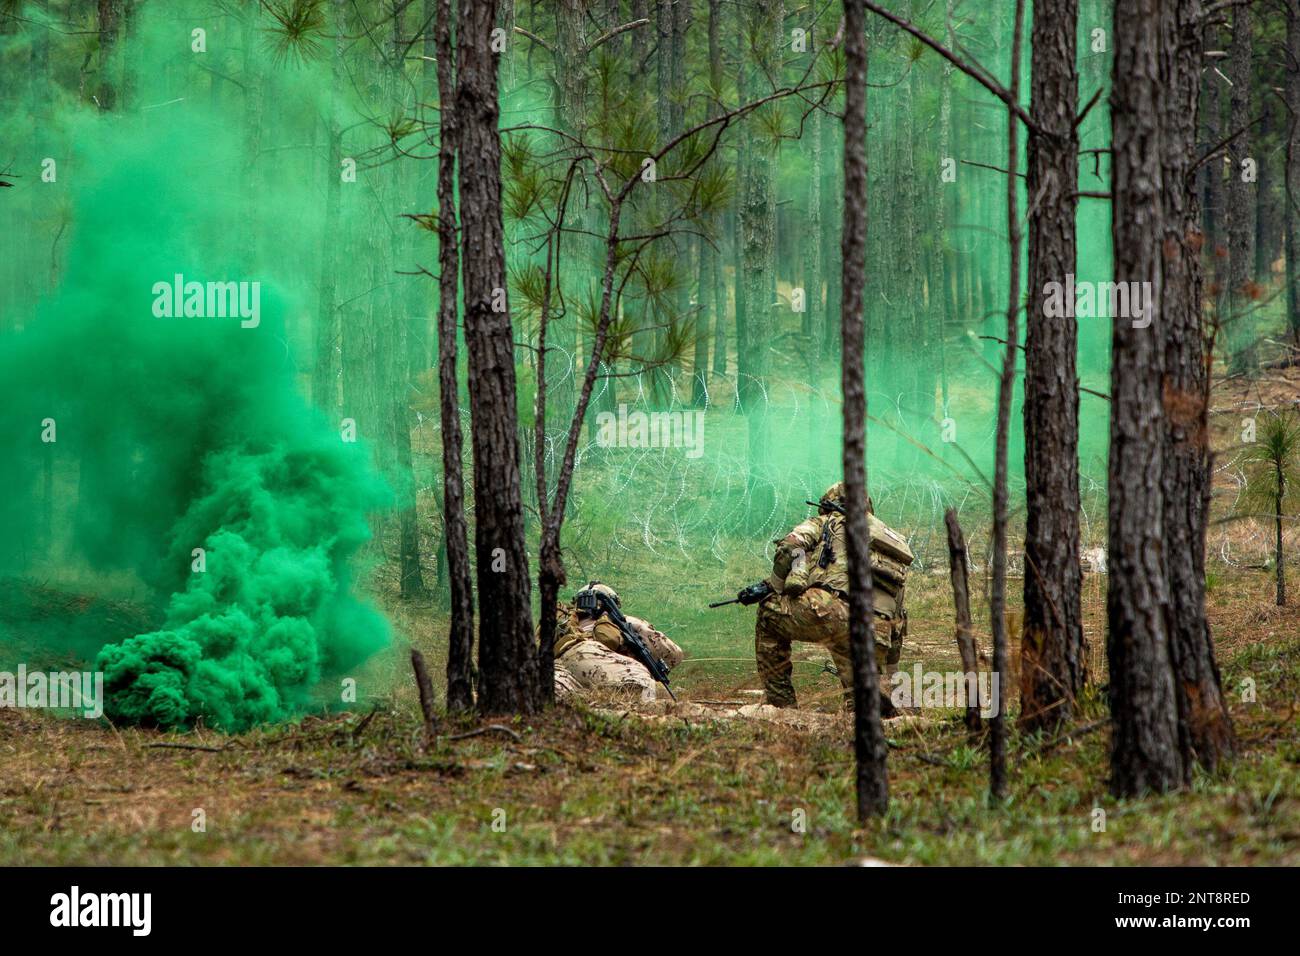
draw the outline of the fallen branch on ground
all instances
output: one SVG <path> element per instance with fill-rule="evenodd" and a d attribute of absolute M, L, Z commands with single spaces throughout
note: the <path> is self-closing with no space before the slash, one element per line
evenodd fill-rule
<path fill-rule="evenodd" d="M 444 738 L 449 741 L 456 741 L 478 736 L 482 734 L 494 731 L 508 735 L 517 742 L 522 742 L 522 737 L 515 731 L 502 725 L 496 724 L 490 724 L 462 734 L 452 735 Z"/>

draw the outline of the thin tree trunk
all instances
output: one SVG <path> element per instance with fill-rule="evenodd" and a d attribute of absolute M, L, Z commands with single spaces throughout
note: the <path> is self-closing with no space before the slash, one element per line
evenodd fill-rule
<path fill-rule="evenodd" d="M 1254 310 L 1257 304 L 1253 292 L 1255 246 L 1255 194 L 1258 184 L 1244 180 L 1244 161 L 1257 159 L 1252 152 L 1251 110 L 1252 52 L 1252 18 L 1250 4 L 1234 7 L 1232 40 L 1228 61 L 1228 71 L 1232 83 L 1229 113 L 1229 133 L 1241 131 L 1228 146 L 1230 161 L 1228 192 L 1229 240 L 1228 338 L 1231 371 L 1254 376 L 1258 369 L 1258 353 Z"/>
<path fill-rule="evenodd" d="M 1294 346 L 1300 347 L 1300 262 L 1297 258 L 1300 254 L 1300 0 L 1287 0 L 1286 13 L 1285 81 L 1284 94 L 1287 107 L 1285 146 L 1284 216 L 1288 329 Z"/>
<path fill-rule="evenodd" d="M 458 273 L 459 259 L 455 194 L 456 159 L 458 152 L 456 117 L 456 88 L 452 30 L 452 0 L 439 0 L 436 32 L 440 135 L 438 168 L 439 304 L 437 332 L 444 499 L 443 513 L 444 539 L 451 603 L 447 676 L 448 710 L 466 711 L 473 707 L 472 658 L 474 630 L 473 605 L 463 483 L 462 439 L 457 376 Z"/>
<path fill-rule="evenodd" d="M 50 42 L 51 28 L 45 21 L 49 16 L 49 0 L 38 0 L 33 6 L 40 12 L 42 19 L 40 23 L 32 26 L 33 34 L 30 55 L 30 73 L 33 97 L 34 115 L 38 121 L 49 121 L 52 90 L 50 67 Z"/>
<path fill-rule="evenodd" d="M 1075 68 L 1078 0 L 1057 0 L 1050 4 L 1035 4 L 1033 18 L 1031 116 L 1043 132 L 1029 135 L 1026 192 L 1033 202 L 1028 222 L 1028 304 L 1026 320 L 1024 407 L 1026 514 L 1023 639 L 1020 670 L 1021 728 L 1049 731 L 1072 720 L 1075 699 L 1085 683 L 1086 659 L 1082 630 L 1079 514 L 1077 328 L 1072 301 L 1061 316 L 1049 311 L 1049 285 L 1060 290 L 1076 270 L 1076 231 L 1078 140 L 1074 119 L 1078 108 L 1078 79 Z"/>
<path fill-rule="evenodd" d="M 416 165 L 396 154 L 389 163 L 390 222 L 389 249 L 388 307 L 384 322 L 387 328 L 387 347 L 380 357 L 386 367 L 387 386 L 382 398 L 393 446 L 391 479 L 397 494 L 399 585 L 402 600 L 423 600 L 427 595 L 421 566 L 417 492 L 412 453 L 410 396 L 415 318 L 413 299 L 398 282 L 415 283 L 397 278 L 408 267 L 403 258 L 414 259 L 411 222 L 403 216 L 417 206 L 411 179 Z M 394 7 L 391 14 L 390 52 L 384 67 L 384 81 L 389 101 L 400 102 L 404 99 L 404 74 L 402 68 L 407 46 L 403 30 L 405 7 Z"/>
<path fill-rule="evenodd" d="M 554 50 L 557 115 L 556 122 L 559 129 L 579 139 L 585 135 L 586 69 L 585 3 L 581 0 L 563 0 L 555 8 L 557 39 Z M 586 276 L 590 266 L 588 260 L 593 244 L 585 234 L 592 225 L 585 203 L 580 194 L 574 194 L 566 211 L 566 224 L 571 232 L 564 241 L 576 268 L 574 272 L 582 277 L 582 295 L 586 293 Z M 551 324 L 565 351 L 556 350 L 553 365 L 567 352 L 571 370 L 576 374 L 576 358 L 580 353 L 580 323 L 575 309 L 572 314 Z M 574 405 L 574 374 L 560 374 L 550 390 L 549 404 L 559 418 L 567 418 Z"/>
<path fill-rule="evenodd" d="M 898 160 L 896 185 L 899 195 L 901 234 L 892 238 L 898 254 L 896 261 L 899 293 L 904 309 L 903 321 L 890 322 L 889 328 L 902 333 L 901 349 L 889 353 L 905 360 L 895 363 L 903 373 L 900 384 L 905 397 L 902 410 L 909 430 L 917 430 L 933 415 L 933 364 L 919 359 L 930 354 L 931 312 L 924 307 L 924 281 L 919 222 L 922 201 L 916 167 L 916 129 L 915 106 L 919 99 L 916 89 L 918 70 L 911 69 L 894 90 L 896 142 Z M 915 17 L 914 0 L 906 0 L 903 13 L 910 21 Z M 920 450 L 913 446 L 909 453 L 911 461 L 919 465 Z"/>
<path fill-rule="evenodd" d="M 750 368 L 749 304 L 747 300 L 745 279 L 745 231 L 746 223 L 744 178 L 749 174 L 750 136 L 742 131 L 737 148 L 737 176 L 743 180 L 736 189 L 736 200 L 732 223 L 733 285 L 734 289 L 737 367 L 736 388 L 739 404 L 747 408 L 753 390 Z M 736 41 L 737 53 L 736 64 L 737 70 L 736 83 L 738 104 L 746 101 L 748 92 L 748 63 L 749 53 L 746 42 L 746 13 L 738 3 L 735 10 Z M 753 123 L 752 116 L 746 123 Z"/>
<path fill-rule="evenodd" d="M 822 210 L 821 191 L 824 172 L 820 134 L 823 118 L 820 110 L 815 110 L 809 119 L 810 128 L 807 146 L 811 154 L 807 217 L 808 234 L 812 239 L 807 244 L 807 278 L 805 282 L 805 334 L 802 341 L 808 383 L 819 382 L 821 375 L 821 347 L 825 338 L 825 311 L 823 303 L 824 267 L 821 256 Z"/>
<path fill-rule="evenodd" d="M 633 58 L 633 64 L 631 75 L 638 76 L 642 74 L 648 54 L 647 37 L 649 31 L 640 29 L 631 31 L 631 46 Z M 651 0 L 631 0 L 632 20 L 648 19 L 648 4 Z"/>
<path fill-rule="evenodd" d="M 692 404 L 696 407 L 705 407 L 708 402 L 707 378 L 709 369 L 710 325 L 710 311 L 705 302 L 711 296 L 713 281 L 713 258 L 712 249 L 703 237 L 695 242 L 698 258 L 697 287 L 694 323 L 694 350 L 692 371 L 693 385 Z"/>
<path fill-rule="evenodd" d="M 542 519 L 538 580 L 540 601 L 538 659 L 538 677 L 539 693 L 544 704 L 554 704 L 554 646 L 559 589 L 566 583 L 567 578 L 559 543 L 559 529 L 563 519 L 563 505 L 559 500 L 558 489 L 555 503 L 548 502 L 545 462 L 545 434 L 547 335 L 551 314 L 556 242 L 555 235 L 548 241 L 543 297 L 539 322 L 534 431 L 534 474 L 539 515 Z M 570 424 L 572 429 L 582 416 L 576 413 Z M 563 226 L 563 209 L 558 225 Z"/>
<path fill-rule="evenodd" d="M 1221 146 L 1218 153 L 1204 165 L 1205 187 L 1205 206 L 1203 218 L 1207 253 L 1205 257 L 1210 278 L 1210 295 L 1214 304 L 1215 323 L 1221 326 L 1228 312 L 1228 290 L 1230 283 L 1228 265 L 1228 213 L 1226 207 L 1225 154 Z M 1202 84 L 1205 149 L 1219 145 L 1225 134 L 1224 109 L 1224 89 L 1226 84 L 1218 68 L 1204 70 Z M 1215 48 L 1221 48 L 1220 28 L 1212 26 L 1207 28 L 1208 43 Z M 1226 348 L 1227 329 L 1222 327 L 1219 332 L 1220 344 Z"/>
<path fill-rule="evenodd" d="M 822 334 L 822 354 L 833 358 L 839 351 L 841 303 L 840 296 L 835 292 L 831 278 L 841 273 L 839 223 L 837 214 L 834 189 L 821 189 L 821 229 L 820 236 L 821 252 L 820 257 L 822 274 L 826 277 L 825 312 Z M 834 124 L 824 118 L 820 124 L 821 150 L 823 168 L 833 169 L 836 165 Z"/>
<path fill-rule="evenodd" d="M 845 58 L 843 269 L 841 286 L 842 308 L 843 473 L 845 486 L 846 544 L 849 585 L 849 633 L 854 689 L 854 733 L 856 768 L 856 806 L 859 822 L 884 814 L 888 805 L 887 749 L 880 717 L 879 689 L 874 644 L 872 583 L 869 562 L 870 537 L 866 512 L 867 490 L 865 433 L 866 401 L 864 377 L 864 326 L 862 289 L 865 282 L 867 214 L 866 80 L 865 10 L 861 0 L 845 0 L 844 54 Z"/>
<path fill-rule="evenodd" d="M 749 368 L 745 388 L 741 388 L 748 428 L 747 483 L 751 523 L 765 521 L 772 510 L 773 489 L 764 475 L 769 459 L 770 428 L 767 389 L 770 350 L 777 331 L 774 304 L 776 284 L 775 269 L 776 207 L 774 185 L 777 151 L 752 116 L 746 123 L 747 154 L 742 211 L 743 250 L 742 260 L 746 305 L 746 348 Z M 757 39 L 760 52 L 765 48 L 764 37 L 775 41 L 768 54 L 779 64 L 784 3 L 777 3 L 771 11 L 762 5 L 753 6 L 750 24 L 752 35 Z M 742 101 L 755 95 L 747 84 Z M 762 70 L 755 70 L 754 76 L 763 76 Z"/>
<path fill-rule="evenodd" d="M 95 98 L 100 111 L 112 111 L 117 108 L 117 84 L 113 81 L 117 60 L 117 41 L 121 30 L 123 15 L 123 0 L 96 0 L 96 28 L 98 39 L 96 87 Z"/>
<path fill-rule="evenodd" d="M 952 184 L 942 184 L 935 202 L 935 238 L 936 246 L 931 281 L 940 284 L 940 293 L 934 301 L 938 307 L 939 317 L 936 340 L 938 350 L 941 397 L 940 419 L 948 417 L 949 407 L 949 390 L 946 348 L 948 331 L 958 312 L 956 295 L 957 281 L 955 258 L 952 254 L 953 246 L 948 230 L 949 214 L 949 194 L 956 191 L 949 188 Z M 951 63 L 945 62 L 941 81 L 940 130 L 939 158 L 941 162 L 957 162 L 951 148 L 953 141 L 951 115 L 951 107 L 954 69 Z M 945 31 L 949 47 L 953 48 L 952 23 L 955 0 L 946 0 Z M 942 450 L 946 455 L 949 443 L 945 442 Z"/>
<path fill-rule="evenodd" d="M 258 17 L 262 9 L 256 2 L 246 3 L 241 20 L 242 65 L 241 78 L 244 97 L 243 131 L 244 135 L 243 194 L 241 200 L 242 255 L 245 267 L 251 272 L 254 265 L 259 262 L 261 203 L 260 158 L 264 118 L 264 90 L 265 76 L 255 49 L 258 42 Z"/>
<path fill-rule="evenodd" d="M 1007 195 L 1008 271 L 1008 300 L 1005 342 L 998 398 L 993 501 L 992 588 L 990 607 L 992 620 L 993 672 L 1001 677 L 1007 673 L 1006 597 L 1007 499 L 1007 446 L 1017 358 L 1021 276 L 1020 271 L 1021 237 L 1018 208 L 1018 185 L 1017 177 L 1019 120 L 1008 111 Z M 995 800 L 1003 800 L 1006 794 L 1006 731 L 1005 708 L 1002 701 L 993 701 L 995 711 L 990 721 L 990 795 Z M 1016 0 L 1009 89 L 1013 102 L 1018 102 L 1020 86 L 1020 56 L 1022 39 L 1024 0 Z"/>
<path fill-rule="evenodd" d="M 122 15 L 120 31 L 123 41 L 121 54 L 120 89 L 117 106 L 120 111 L 130 110 L 138 105 L 137 98 L 141 49 L 138 39 L 139 17 L 139 8 L 143 0 L 122 0 Z"/>
<path fill-rule="evenodd" d="M 1258 178 L 1254 188 L 1255 220 L 1254 258 L 1251 273 L 1259 280 L 1270 283 L 1272 265 L 1277 257 L 1277 241 L 1278 233 L 1274 191 L 1274 162 L 1272 158 L 1272 149 L 1274 101 L 1271 96 L 1262 97 L 1260 122 L 1257 128 L 1257 142 L 1260 146 L 1259 154 L 1255 157 L 1258 163 Z"/>
<path fill-rule="evenodd" d="M 721 257 L 714 243 L 702 242 L 700 249 L 701 259 L 701 286 L 698 298 L 700 310 L 704 311 L 707 300 L 713 313 L 713 346 L 712 371 L 718 375 L 726 375 L 726 298 L 722 288 L 722 270 Z M 708 0 L 708 12 L 707 34 L 711 103 L 709 109 L 709 116 L 716 116 L 721 110 L 720 96 L 722 87 L 721 18 L 721 0 Z M 717 240 L 722 238 L 723 225 L 719 217 L 714 220 Z M 696 368 L 697 376 L 707 376 L 708 370 L 697 364 Z M 705 286 L 703 276 L 707 270 L 709 285 Z M 703 329 L 708 333 L 707 322 Z"/>
<path fill-rule="evenodd" d="M 332 416 L 336 413 L 339 400 L 339 365 L 338 360 L 340 328 L 337 306 L 337 259 L 340 240 L 339 219 L 341 186 L 342 136 L 338 118 L 338 93 L 345 80 L 344 41 L 346 18 L 346 0 L 332 0 L 335 39 L 331 62 L 331 86 L 328 115 L 326 120 L 328 147 L 325 213 L 321 241 L 321 265 L 315 334 L 312 397 L 315 404 Z"/>
<path fill-rule="evenodd" d="M 712 368 L 715 375 L 725 377 L 727 370 L 727 330 L 729 313 L 727 289 L 722 255 L 720 250 L 713 250 L 713 283 L 712 292 L 714 304 L 714 340 L 712 362 Z M 730 228 L 730 213 L 728 213 L 727 225 L 722 228 L 734 235 L 734 229 Z M 719 240 L 725 240 L 720 229 Z"/>

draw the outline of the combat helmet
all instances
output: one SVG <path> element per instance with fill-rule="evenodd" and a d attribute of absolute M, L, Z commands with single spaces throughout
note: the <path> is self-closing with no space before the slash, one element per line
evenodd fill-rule
<path fill-rule="evenodd" d="M 835 483 L 824 491 L 819 500 L 819 513 L 824 514 L 829 514 L 833 510 L 832 505 L 843 505 L 844 495 L 845 491 L 843 481 Z"/>
<path fill-rule="evenodd" d="M 610 587 L 598 581 L 593 580 L 581 591 L 593 591 L 603 595 L 613 602 L 616 607 L 621 607 L 621 601 L 618 594 Z M 577 595 L 575 595 L 575 600 L 577 599 Z"/>
<path fill-rule="evenodd" d="M 830 506 L 837 505 L 842 507 L 845 496 L 845 484 L 841 481 L 835 483 L 825 490 L 819 500 L 819 513 L 823 515 L 829 514 L 839 509 Z M 869 495 L 868 497 L 867 506 L 867 514 L 874 514 L 874 507 Z"/>

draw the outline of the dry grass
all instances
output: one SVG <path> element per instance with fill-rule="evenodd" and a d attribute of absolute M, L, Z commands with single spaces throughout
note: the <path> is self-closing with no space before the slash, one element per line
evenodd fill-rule
<path fill-rule="evenodd" d="M 497 731 L 453 742 L 453 724 L 430 750 L 423 750 L 410 681 L 371 704 L 377 712 L 331 716 L 229 738 L 206 730 L 180 736 L 0 710 L 0 863 L 733 863 L 835 863 L 869 856 L 897 863 L 1294 863 L 1300 862 L 1300 747 L 1295 702 L 1300 692 L 1300 630 L 1293 612 L 1250 614 L 1267 603 L 1268 583 L 1241 576 L 1211 595 L 1211 610 L 1243 754 L 1222 777 L 1198 779 L 1190 793 L 1116 803 L 1105 792 L 1105 732 L 1089 733 L 1039 752 L 1042 741 L 1013 737 L 1013 797 L 1005 807 L 986 806 L 984 757 L 948 711 L 888 723 L 893 810 L 883 823 L 861 831 L 850 819 L 852 770 L 848 719 L 837 712 L 837 692 L 807 697 L 810 714 L 795 725 L 711 714 L 721 705 L 688 703 L 647 718 L 625 708 L 563 708 L 512 726 L 519 739 Z M 926 610 L 909 651 L 932 668 L 955 663 L 937 586 L 919 601 Z M 736 700 L 736 680 L 682 678 L 685 699 Z M 806 690 L 835 690 L 834 677 L 803 677 Z M 1256 703 L 1245 703 L 1238 691 L 1247 676 L 1256 683 Z M 1080 719 L 1089 722 L 1105 713 L 1094 697 Z M 1091 829 L 1097 806 L 1108 814 L 1105 833 Z M 206 833 L 191 828 L 197 808 L 206 816 Z M 495 811 L 504 811 L 504 832 L 492 829 Z"/>

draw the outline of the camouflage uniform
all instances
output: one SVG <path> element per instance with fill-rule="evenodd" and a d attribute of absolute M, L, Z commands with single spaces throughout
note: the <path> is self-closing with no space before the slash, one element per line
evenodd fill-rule
<path fill-rule="evenodd" d="M 645 666 L 626 651 L 622 635 L 615 623 L 605 614 L 593 619 L 581 617 L 573 606 L 561 603 L 559 607 L 555 643 L 555 694 L 558 701 L 591 689 L 609 688 L 634 694 L 642 700 L 655 700 L 657 683 Z M 685 658 L 681 648 L 642 619 L 624 614 L 629 625 L 634 628 L 650 650 L 670 670 Z M 617 594 L 605 585 L 597 584 L 592 586 L 618 602 Z"/>
<path fill-rule="evenodd" d="M 765 689 L 765 703 L 789 708 L 797 703 L 792 681 L 791 646 L 793 640 L 821 644 L 830 651 L 849 705 L 852 699 L 852 670 L 849 651 L 848 577 L 844 517 L 823 507 L 826 512 L 804 521 L 779 541 L 770 582 L 775 592 L 760 603 L 756 623 L 755 653 L 758 671 Z M 904 539 L 876 518 L 868 501 L 874 597 L 876 658 L 883 689 L 889 686 L 886 675 L 898 663 L 907 629 L 903 583 L 913 556 Z M 843 498 L 843 483 L 836 483 L 822 497 L 823 501 L 841 502 Z"/>

